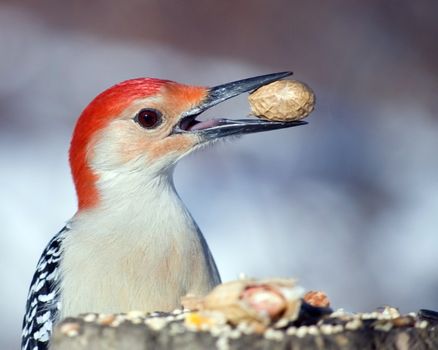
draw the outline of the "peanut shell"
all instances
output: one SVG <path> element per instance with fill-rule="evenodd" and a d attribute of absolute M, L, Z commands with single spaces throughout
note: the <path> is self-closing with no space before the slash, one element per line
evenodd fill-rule
<path fill-rule="evenodd" d="M 258 281 L 249 279 L 247 280 L 240 280 L 224 283 L 218 286 L 205 297 L 203 305 L 205 310 L 217 311 L 222 312 L 230 323 L 235 325 L 241 322 L 266 326 L 273 322 L 278 320 L 278 317 L 285 318 L 289 320 L 293 320 L 297 317 L 301 303 L 302 289 L 296 285 L 295 280 L 285 279 L 271 279 Z M 269 306 L 265 311 L 261 310 L 257 307 L 256 302 L 261 307 Z M 261 299 L 256 298 L 258 293 Z M 279 300 L 281 304 L 278 305 Z"/>
<path fill-rule="evenodd" d="M 309 115 L 313 110 L 315 105 L 315 95 L 308 85 L 296 80 L 280 80 L 267 85 L 262 86 L 249 95 L 248 99 L 251 107 L 252 114 L 258 117 L 268 119 L 274 121 L 293 121 L 302 119 Z"/>

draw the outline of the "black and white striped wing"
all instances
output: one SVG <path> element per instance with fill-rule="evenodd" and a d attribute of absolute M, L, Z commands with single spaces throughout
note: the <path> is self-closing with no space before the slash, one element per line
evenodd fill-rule
<path fill-rule="evenodd" d="M 23 323 L 22 340 L 22 350 L 47 350 L 52 331 L 53 325 L 57 320 L 60 305 L 59 290 L 60 275 L 59 266 L 62 255 L 62 247 L 61 245 L 64 233 L 69 230 L 65 227 L 59 233 L 54 236 L 45 249 L 39 261 L 30 286 Z"/>

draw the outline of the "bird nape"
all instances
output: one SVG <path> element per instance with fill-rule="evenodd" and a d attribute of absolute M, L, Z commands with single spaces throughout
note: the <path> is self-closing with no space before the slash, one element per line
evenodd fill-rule
<path fill-rule="evenodd" d="M 29 291 L 23 324 L 22 350 L 47 349 L 53 327 L 61 318 L 86 312 L 107 313 L 126 312 L 130 310 L 163 311 L 172 310 L 179 306 L 181 297 L 187 294 L 204 295 L 220 282 L 219 274 L 208 246 L 199 228 L 175 191 L 172 178 L 174 166 L 178 160 L 200 146 L 226 136 L 251 133 L 303 125 L 305 121 L 281 122 L 250 119 L 213 119 L 202 121 L 196 119 L 199 114 L 222 101 L 293 74 L 284 72 L 246 79 L 211 88 L 185 85 L 171 81 L 149 78 L 132 79 L 118 84 L 101 93 L 84 109 L 77 122 L 70 146 L 70 164 L 78 199 L 78 210 L 63 229 L 51 239 L 39 260 Z"/>

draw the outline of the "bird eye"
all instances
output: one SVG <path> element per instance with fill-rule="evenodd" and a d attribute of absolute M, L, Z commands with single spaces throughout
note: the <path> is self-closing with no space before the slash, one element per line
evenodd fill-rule
<path fill-rule="evenodd" d="M 162 114 L 158 110 L 152 109 L 143 109 L 138 112 L 134 119 L 138 124 L 144 128 L 149 129 L 154 128 L 161 124 L 162 120 Z"/>

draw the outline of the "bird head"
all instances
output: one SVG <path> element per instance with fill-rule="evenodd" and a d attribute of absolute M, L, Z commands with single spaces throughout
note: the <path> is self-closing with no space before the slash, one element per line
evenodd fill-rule
<path fill-rule="evenodd" d="M 79 209 L 85 209 L 95 206 L 99 201 L 102 187 L 109 182 L 114 186 L 114 179 L 123 177 L 124 181 L 129 181 L 129 177 L 140 174 L 145 180 L 167 172 L 182 157 L 198 147 L 223 137 L 257 132 L 301 125 L 306 122 L 275 122 L 258 119 L 213 119 L 202 121 L 195 119 L 205 110 L 225 100 L 290 75 L 290 71 L 251 78 L 217 86 L 213 88 L 183 85 L 172 81 L 149 78 L 132 79 L 118 84 L 104 91 L 94 99 L 82 113 L 77 122 L 73 135 L 70 150 L 70 163 L 78 197 Z"/>

